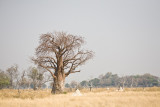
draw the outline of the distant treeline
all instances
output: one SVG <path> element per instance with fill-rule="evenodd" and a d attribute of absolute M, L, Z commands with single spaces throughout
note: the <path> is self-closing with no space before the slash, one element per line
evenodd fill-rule
<path fill-rule="evenodd" d="M 85 80 L 79 83 L 77 83 L 74 81 L 72 81 L 69 85 L 68 82 L 65 86 L 68 88 L 71 87 L 69 88 L 74 88 L 78 86 L 79 87 L 147 87 L 160 86 L 160 78 L 147 73 L 143 75 L 133 75 L 120 77 L 116 74 L 111 74 L 113 73 L 109 72 L 104 75 L 100 75 L 99 78 L 95 78 L 90 80 L 89 81 Z"/>
<path fill-rule="evenodd" d="M 26 70 L 20 72 L 18 68 L 18 65 L 14 65 L 5 70 L 6 71 L 0 70 L 0 89 L 6 88 L 19 89 L 26 89 L 31 88 L 35 90 L 38 88 L 45 88 L 47 87 L 46 83 L 49 82 L 51 82 L 50 86 L 51 88 L 53 84 L 51 76 L 45 72 L 42 72 L 45 70 L 38 68 L 34 67 L 30 67 Z M 98 78 L 94 78 L 89 80 L 85 80 L 78 83 L 76 81 L 72 81 L 69 85 L 68 82 L 65 86 L 65 87 L 69 88 L 73 88 L 80 87 L 78 88 L 93 87 L 147 87 L 160 86 L 160 78 L 156 76 L 150 75 L 152 74 L 137 75 L 123 76 L 121 77 L 116 74 L 111 74 L 113 73 L 109 72 L 104 75 L 100 75 Z"/>
<path fill-rule="evenodd" d="M 18 65 L 14 65 L 8 68 L 6 69 L 8 70 L 2 71 L 4 70 L 0 70 L 0 89 L 8 88 L 13 89 L 27 89 L 31 88 L 35 90 L 38 88 L 46 88 L 46 84 L 44 84 L 52 80 L 50 75 L 49 75 L 45 72 L 43 72 L 43 69 L 38 68 L 34 67 L 30 67 L 26 70 L 20 72 L 18 68 Z"/>

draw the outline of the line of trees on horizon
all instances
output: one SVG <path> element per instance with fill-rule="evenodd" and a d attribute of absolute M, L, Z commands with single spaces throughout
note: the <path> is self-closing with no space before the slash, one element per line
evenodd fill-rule
<path fill-rule="evenodd" d="M 47 87 L 46 83 L 50 82 L 51 83 L 49 88 L 51 88 L 53 83 L 51 76 L 46 72 L 42 68 L 30 67 L 28 69 L 21 72 L 19 71 L 18 66 L 19 65 L 12 65 L 12 66 L 6 69 L 5 71 L 1 70 L 0 71 L 0 89 L 6 88 L 13 89 L 34 89 L 34 90 L 42 88 L 47 88 Z M 121 77 L 117 75 L 119 74 L 112 74 L 111 72 L 107 72 L 105 75 L 101 75 L 97 78 L 95 78 L 88 80 L 84 80 L 79 83 L 78 83 L 75 81 L 74 80 L 69 83 L 66 83 L 65 86 L 67 88 L 90 88 L 88 87 L 96 88 L 115 87 L 147 87 L 160 86 L 160 77 L 152 75 L 148 73 L 141 75 L 133 75 L 123 76 Z"/>
<path fill-rule="evenodd" d="M 116 74 L 112 74 L 111 72 L 107 72 L 105 75 L 101 75 L 97 78 L 95 78 L 88 80 L 84 80 L 79 83 L 78 83 L 75 81 L 71 81 L 71 83 L 66 83 L 65 86 L 67 88 L 82 88 L 93 87 L 97 88 L 112 87 L 132 87 L 130 88 L 135 87 L 147 87 L 160 86 L 160 77 L 152 75 L 148 73 L 141 75 L 135 75 L 123 76 L 121 77 Z"/>
<path fill-rule="evenodd" d="M 6 69 L 8 70 L 2 71 L 4 70 L 0 70 L 0 89 L 6 88 L 13 89 L 33 89 L 35 90 L 39 88 L 45 88 L 47 87 L 46 83 L 50 81 L 51 81 L 51 76 L 47 73 L 49 72 L 45 72 L 42 68 L 30 67 L 28 69 L 21 72 L 19 71 L 18 66 L 19 65 L 13 65 L 10 67 Z"/>

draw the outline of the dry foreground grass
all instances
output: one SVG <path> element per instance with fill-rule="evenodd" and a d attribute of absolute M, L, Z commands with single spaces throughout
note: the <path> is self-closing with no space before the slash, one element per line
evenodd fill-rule
<path fill-rule="evenodd" d="M 31 90 L 20 90 L 19 94 L 17 90 L 10 90 L 8 89 L 0 90 L 0 107 L 160 107 L 160 88 L 156 87 L 152 87 L 154 88 L 145 88 L 145 90 L 142 89 L 144 88 L 126 88 L 125 91 L 121 92 L 117 92 L 115 88 L 111 88 L 110 90 L 104 89 L 106 88 L 97 89 L 93 89 L 92 92 L 89 92 L 89 89 L 85 89 L 81 90 L 82 96 L 73 96 L 71 95 L 75 92 L 68 92 L 63 94 L 57 95 L 53 95 L 49 92 L 52 90 L 39 90 L 35 91 Z"/>

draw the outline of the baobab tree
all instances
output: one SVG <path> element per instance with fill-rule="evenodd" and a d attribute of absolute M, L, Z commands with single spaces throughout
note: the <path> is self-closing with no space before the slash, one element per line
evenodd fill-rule
<path fill-rule="evenodd" d="M 40 39 L 39 45 L 36 49 L 36 58 L 31 59 L 38 65 L 38 66 L 43 68 L 51 74 L 53 78 L 53 85 L 52 90 L 51 92 L 55 94 L 60 93 L 62 93 L 64 90 L 64 86 L 65 78 L 69 75 L 73 73 L 80 72 L 80 70 L 78 70 L 78 67 L 83 64 L 88 60 L 92 58 L 93 54 L 93 52 L 91 51 L 81 49 L 81 47 L 84 43 L 84 39 L 82 37 L 69 34 L 62 32 L 57 32 L 53 33 L 41 34 Z"/>

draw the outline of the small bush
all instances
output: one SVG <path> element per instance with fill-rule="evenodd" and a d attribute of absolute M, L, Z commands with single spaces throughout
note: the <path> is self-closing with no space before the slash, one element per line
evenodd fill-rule
<path fill-rule="evenodd" d="M 67 94 L 67 92 L 63 92 L 63 94 Z"/>

